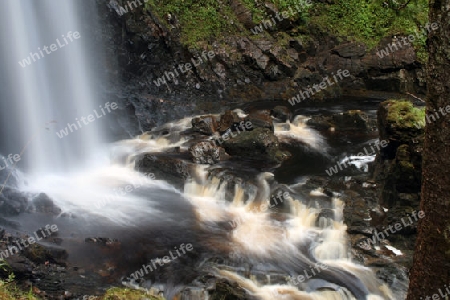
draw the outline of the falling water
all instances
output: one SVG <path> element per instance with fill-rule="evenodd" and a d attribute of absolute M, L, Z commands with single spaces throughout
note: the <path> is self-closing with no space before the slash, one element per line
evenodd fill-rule
<path fill-rule="evenodd" d="M 0 13 L 2 52 L 1 69 L 6 70 L 1 77 L 3 102 L 2 113 L 2 122 L 8 127 L 4 135 L 15 135 L 13 139 L 5 137 L 10 142 L 9 153 L 21 154 L 20 166 L 30 173 L 43 173 L 69 170 L 75 166 L 98 148 L 102 141 L 101 131 L 104 121 L 96 117 L 92 123 L 82 122 L 81 117 L 86 118 L 97 110 L 97 116 L 108 117 L 101 112 L 98 96 L 99 77 L 93 69 L 95 56 L 92 50 L 99 51 L 102 49 L 93 49 L 92 37 L 87 28 L 95 27 L 95 19 L 89 15 L 88 21 L 81 19 L 81 5 L 90 4 L 83 8 L 95 7 L 92 2 L 69 0 L 59 1 L 43 0 L 39 1 L 27 0 L 4 0 Z M 75 125 L 66 137 L 60 138 L 55 133 L 65 128 L 69 123 Z"/>

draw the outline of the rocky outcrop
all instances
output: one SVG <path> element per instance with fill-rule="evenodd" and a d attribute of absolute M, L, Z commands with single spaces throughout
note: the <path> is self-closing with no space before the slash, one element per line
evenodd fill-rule
<path fill-rule="evenodd" d="M 380 135 L 380 140 L 384 140 L 389 142 L 387 147 L 381 149 L 376 158 L 374 172 L 374 179 L 379 189 L 379 205 L 387 210 L 383 215 L 384 223 L 387 224 L 401 223 L 401 218 L 406 218 L 414 211 L 419 211 L 422 167 L 421 169 L 423 140 L 424 136 L 424 128 L 416 127 L 424 120 L 412 120 L 417 109 L 406 103 L 393 101 L 386 101 L 381 103 L 378 112 L 378 123 Z M 405 230 L 404 233 L 414 233 L 417 223 L 414 223 Z"/>
<path fill-rule="evenodd" d="M 223 146 L 229 155 L 237 155 L 248 159 L 265 160 L 272 162 L 280 162 L 290 157 L 288 153 L 284 152 L 279 149 L 279 143 L 277 137 L 272 133 L 270 129 L 264 128 L 257 128 L 252 131 L 242 132 L 234 138 L 224 142 Z"/>
<path fill-rule="evenodd" d="M 109 1 L 97 0 L 105 30 L 97 33 L 99 41 L 104 41 L 107 46 L 104 72 L 115 80 L 110 90 L 112 98 L 119 103 L 120 110 L 114 114 L 120 126 L 113 126 L 115 135 L 119 135 L 118 128 L 122 127 L 126 134 L 136 134 L 140 129 L 147 130 L 166 121 L 189 114 L 220 112 L 228 108 L 231 102 L 249 102 L 265 99 L 287 100 L 310 86 L 321 83 L 326 76 L 332 76 L 340 70 L 349 70 L 350 76 L 314 95 L 309 101 L 346 95 L 368 95 L 372 91 L 421 94 L 425 93 L 424 73 L 412 47 L 406 46 L 381 58 L 378 51 L 393 42 L 395 38 L 386 37 L 372 51 L 364 44 L 340 40 L 308 24 L 304 26 L 305 34 L 310 37 L 306 42 L 294 37 L 279 38 L 278 31 L 291 30 L 293 24 L 288 20 L 277 25 L 277 32 L 250 36 L 250 32 L 229 36 L 214 40 L 195 49 L 186 47 L 180 41 L 180 28 L 176 21 L 169 24 L 154 12 L 145 10 L 143 5 L 121 16 L 113 8 L 111 2 L 124 6 L 127 1 L 121 0 Z M 238 20 L 248 28 L 252 28 L 251 12 L 240 1 L 234 0 L 230 5 Z M 176 75 L 173 68 L 196 60 L 210 50 L 215 55 L 211 58 L 203 59 L 203 63 L 194 65 L 191 71 Z M 276 8 L 267 6 L 270 15 L 276 12 Z M 176 15 L 171 15 L 171 20 L 176 20 Z M 155 111 L 162 112 L 156 116 Z"/>
<path fill-rule="evenodd" d="M 372 119 L 365 113 L 359 110 L 351 110 L 346 112 L 334 114 L 329 116 L 319 115 L 313 116 L 307 121 L 307 125 L 316 129 L 321 130 L 327 130 L 331 128 L 338 131 L 365 131 L 363 132 L 371 131 L 376 129 L 376 121 Z"/>

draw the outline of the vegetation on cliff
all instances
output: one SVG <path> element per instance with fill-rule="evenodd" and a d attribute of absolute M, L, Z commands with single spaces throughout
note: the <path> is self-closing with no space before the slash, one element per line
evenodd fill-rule
<path fill-rule="evenodd" d="M 321 32 L 333 34 L 344 40 L 355 40 L 365 43 L 369 48 L 373 48 L 384 37 L 394 35 L 408 35 L 420 31 L 420 27 L 426 25 L 428 13 L 428 0 L 418 0 L 408 1 L 403 5 L 397 1 L 371 0 L 367 1 L 353 0 L 337 0 L 332 4 L 313 1 L 311 6 L 296 0 L 268 0 L 264 2 L 272 5 L 280 12 L 288 11 L 296 6 L 303 9 L 295 14 L 291 14 L 289 18 L 294 27 L 287 31 L 288 35 L 308 38 L 311 33 L 312 28 L 319 28 Z M 254 36 L 250 29 L 240 22 L 231 6 L 224 1 L 210 0 L 199 2 L 192 0 L 149 0 L 145 7 L 155 13 L 169 28 L 176 23 L 180 30 L 180 41 L 187 46 L 195 48 L 202 43 L 213 39 L 217 40 L 224 36 L 245 33 L 250 36 Z M 265 20 L 269 20 L 273 17 L 263 2 L 250 0 L 234 0 L 239 5 L 243 5 L 251 16 L 251 21 L 255 27 Z M 422 35 L 414 44 L 418 52 L 419 60 L 424 60 L 426 56 L 425 49 L 426 36 Z M 265 37 L 266 31 L 259 36 Z"/>

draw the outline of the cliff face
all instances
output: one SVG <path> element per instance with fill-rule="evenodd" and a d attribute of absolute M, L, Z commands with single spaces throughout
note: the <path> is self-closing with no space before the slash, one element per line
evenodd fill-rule
<path fill-rule="evenodd" d="M 256 34 L 250 32 L 213 39 L 200 45 L 195 49 L 184 46 L 180 41 L 181 28 L 174 15 L 163 16 L 166 20 L 141 5 L 121 15 L 114 8 L 127 5 L 126 1 L 114 0 L 96 0 L 105 29 L 100 36 L 109 44 L 105 71 L 117 79 L 111 94 L 121 103 L 121 108 L 128 111 L 128 119 L 120 122 L 131 135 L 140 129 L 147 130 L 162 122 L 187 114 L 217 111 L 233 103 L 278 99 L 287 100 L 310 88 L 314 95 L 308 101 L 338 97 L 348 95 L 369 96 L 386 92 L 423 94 L 425 90 L 422 66 L 417 60 L 414 50 L 411 46 L 394 47 L 383 55 L 379 51 L 401 37 L 385 37 L 378 46 L 371 50 L 364 44 L 340 39 L 320 30 L 312 25 L 305 24 L 307 39 L 292 37 L 285 33 L 293 28 L 289 22 L 279 24 L 277 31 L 269 30 Z M 231 7 L 239 20 L 248 28 L 255 25 L 248 10 L 238 1 L 231 1 Z M 317 92 L 312 87 L 326 81 L 327 76 L 333 80 Z M 336 74 L 347 69 L 350 76 L 340 79 Z M 267 3 L 266 8 L 272 15 L 278 11 Z M 136 118 L 141 128 L 130 126 Z M 156 116 L 153 111 L 161 111 L 162 115 Z"/>

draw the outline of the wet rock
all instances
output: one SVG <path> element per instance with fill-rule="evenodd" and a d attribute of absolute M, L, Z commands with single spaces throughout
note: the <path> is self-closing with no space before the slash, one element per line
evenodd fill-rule
<path fill-rule="evenodd" d="M 394 159 L 398 147 L 403 144 L 411 145 L 411 141 L 416 141 L 416 144 L 421 144 L 421 140 L 423 139 L 424 129 L 422 126 L 416 127 L 416 123 L 413 118 L 412 106 L 408 106 L 405 101 L 401 101 L 405 104 L 400 104 L 400 101 L 389 100 L 381 103 L 377 112 L 377 118 L 380 140 L 388 140 L 389 144 L 388 147 L 384 148 L 381 154 L 388 159 Z"/>
<path fill-rule="evenodd" d="M 376 121 L 372 119 L 365 113 L 359 110 L 352 110 L 342 113 L 334 114 L 329 116 L 319 115 L 312 116 L 307 122 L 307 125 L 313 128 L 320 130 L 327 130 L 332 127 L 338 131 L 351 131 L 356 130 L 361 131 L 370 131 L 376 129 Z"/>
<path fill-rule="evenodd" d="M 97 238 L 85 238 L 85 242 L 87 243 L 91 243 L 96 244 L 103 246 L 111 246 L 116 245 L 121 243 L 116 239 L 114 239 L 99 237 L 95 237 Z"/>
<path fill-rule="evenodd" d="M 319 115 L 315 115 L 317 116 L 313 116 L 305 123 L 309 126 L 316 129 L 321 130 L 327 130 L 333 126 L 333 125 L 331 122 L 331 117 L 327 116 Z"/>
<path fill-rule="evenodd" d="M 190 162 L 191 158 L 188 154 L 170 154 L 162 154 L 158 155 L 152 154 L 144 154 L 137 158 L 136 163 L 136 170 L 145 173 L 152 173 L 156 176 L 154 177 L 163 179 L 175 184 L 184 184 L 184 180 L 194 175 L 194 164 Z"/>
<path fill-rule="evenodd" d="M 278 212 L 281 211 L 286 212 L 290 212 L 289 198 L 291 198 L 290 193 L 286 187 L 284 186 L 280 186 L 272 191 L 272 193 L 270 197 L 270 204 L 269 209 L 273 209 L 273 210 Z"/>
<path fill-rule="evenodd" d="M 194 131 L 208 135 L 211 135 L 218 130 L 218 124 L 216 119 L 215 116 L 209 115 L 207 116 L 203 116 L 192 119 L 192 127 Z"/>
<path fill-rule="evenodd" d="M 226 111 L 222 116 L 221 114 L 219 125 L 219 132 L 222 133 L 226 132 L 229 129 L 234 125 L 238 124 L 242 121 L 243 121 L 238 115 L 236 112 L 232 111 Z"/>
<path fill-rule="evenodd" d="M 250 121 L 254 128 L 260 127 L 258 128 L 266 128 L 274 132 L 274 127 L 272 118 L 269 110 L 257 110 L 259 111 L 254 111 L 249 114 L 246 119 L 246 121 Z"/>
<path fill-rule="evenodd" d="M 53 200 L 49 198 L 46 194 L 42 193 L 41 193 L 33 199 L 32 203 L 28 209 L 28 211 L 33 212 L 47 213 L 50 214 L 57 215 L 61 213 L 61 209 L 54 204 Z"/>
<path fill-rule="evenodd" d="M 336 114 L 332 116 L 332 122 L 336 130 L 346 131 L 355 130 L 360 130 L 367 131 L 372 129 L 375 123 L 370 124 L 367 114 L 359 110 L 351 110 L 340 114 Z"/>
<path fill-rule="evenodd" d="M 272 133 L 270 129 L 262 128 L 257 128 L 250 132 L 246 131 L 241 133 L 232 139 L 224 142 L 223 146 L 227 152 L 232 156 L 239 156 L 247 159 L 262 160 L 268 160 L 271 162 L 280 162 L 280 159 L 284 158 L 282 150 L 280 151 L 277 137 Z"/>
<path fill-rule="evenodd" d="M 291 117 L 291 113 L 290 111 L 287 107 L 283 106 L 275 106 L 271 111 L 272 116 L 273 116 L 283 122 L 289 121 Z"/>
<path fill-rule="evenodd" d="M 244 300 L 253 299 L 246 292 L 243 288 L 242 288 L 236 283 L 231 283 L 225 280 L 221 279 L 216 282 L 215 289 L 211 291 L 210 292 L 210 299 L 213 300 L 231 299 L 240 300 Z"/>
<path fill-rule="evenodd" d="M 416 123 L 420 121 L 420 114 L 409 102 L 401 101 L 389 100 L 380 104 L 377 114 L 380 139 L 389 141 L 388 147 L 382 148 L 376 158 L 374 167 L 373 178 L 379 188 L 379 201 L 382 206 L 388 209 L 386 213 L 386 219 L 383 224 L 386 226 L 392 223 L 398 222 L 403 218 L 406 211 L 419 210 L 420 200 L 420 193 L 422 169 L 422 154 L 424 134 L 424 128 L 420 127 Z M 402 234 L 411 234 L 415 232 L 415 225 L 402 231 Z"/>
<path fill-rule="evenodd" d="M 219 147 L 214 144 L 210 142 L 201 142 L 189 147 L 189 151 L 192 157 L 192 160 L 197 164 L 208 164 L 212 165 L 224 160 L 227 160 L 229 156 L 222 147 Z"/>
<path fill-rule="evenodd" d="M 35 266 L 33 262 L 25 257 L 18 255 L 10 255 L 6 260 L 9 266 L 12 273 L 14 273 L 15 277 L 19 279 L 24 278 L 29 278 L 32 273 L 33 269 Z M 4 273 L 5 277 L 7 277 L 8 270 L 6 272 L 0 269 L 0 273 Z"/>
<path fill-rule="evenodd" d="M 325 228 L 331 226 L 331 225 L 335 218 L 335 214 L 334 210 L 330 209 L 322 209 L 318 215 L 317 213 L 315 224 L 315 226 L 321 228 Z"/>
<path fill-rule="evenodd" d="M 242 170 L 237 171 L 232 169 L 226 168 L 218 167 L 216 168 L 212 168 L 208 170 L 208 178 L 212 178 L 214 177 L 219 179 L 225 191 L 225 199 L 230 202 L 234 199 L 236 191 L 236 187 L 241 188 L 247 194 L 255 194 L 258 189 L 255 182 L 250 182 L 256 175 L 257 177 L 257 172 L 246 172 Z M 244 204 L 248 199 L 248 197 L 244 197 Z"/>
<path fill-rule="evenodd" d="M 358 194 L 354 192 L 353 193 L 347 192 L 348 195 L 342 198 L 345 202 L 344 212 L 344 221 L 347 225 L 350 232 L 358 231 L 359 228 L 367 228 L 371 226 L 370 219 L 371 221 L 370 210 L 373 204 L 369 199 L 364 198 Z"/>
<path fill-rule="evenodd" d="M 25 211 L 28 205 L 28 200 L 26 195 L 15 189 L 7 187 L 5 187 L 0 195 L 0 214 L 4 216 L 14 216 L 19 214 Z"/>
<path fill-rule="evenodd" d="M 34 244 L 24 249 L 24 256 L 26 257 L 35 263 L 41 264 L 47 261 L 59 264 L 65 266 L 66 264 L 66 259 L 68 258 L 68 254 L 66 250 L 62 248 L 57 246 L 49 245 Z"/>

